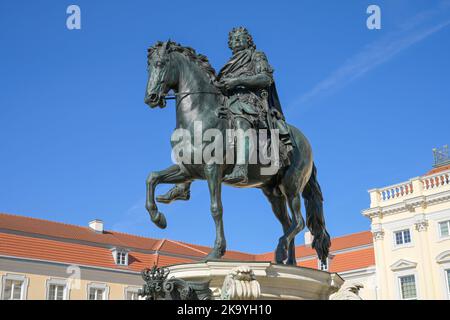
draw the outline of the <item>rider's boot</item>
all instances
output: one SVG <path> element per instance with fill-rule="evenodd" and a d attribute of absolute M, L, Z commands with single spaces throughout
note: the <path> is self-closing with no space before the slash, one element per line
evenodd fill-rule
<path fill-rule="evenodd" d="M 168 204 L 176 200 L 189 200 L 190 198 L 190 184 L 178 184 L 169 190 L 166 194 L 155 197 L 158 202 Z"/>
<path fill-rule="evenodd" d="M 248 175 L 247 177 L 248 171 L 248 166 L 247 164 L 243 164 L 241 165 L 235 165 L 235 166 L 232 172 L 224 177 L 223 181 L 231 184 L 244 183 L 244 184 L 248 182 Z"/>

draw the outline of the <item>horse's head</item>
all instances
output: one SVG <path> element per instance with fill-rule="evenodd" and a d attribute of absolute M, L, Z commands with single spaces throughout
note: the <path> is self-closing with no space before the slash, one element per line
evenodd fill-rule
<path fill-rule="evenodd" d="M 170 89 L 178 89 L 181 84 L 186 86 L 184 90 L 198 92 L 214 92 L 218 89 L 213 86 L 216 79 L 215 71 L 211 66 L 206 56 L 199 54 L 193 49 L 189 47 L 185 47 L 170 41 L 164 42 L 158 42 L 153 46 L 148 49 L 148 58 L 147 62 L 149 75 L 147 85 L 144 102 L 148 105 L 153 108 L 157 106 L 165 107 L 165 97 Z M 184 70 L 184 66 L 188 71 L 182 72 L 180 69 Z M 180 78 L 183 74 L 188 77 Z M 179 53 L 176 55 L 171 53 Z"/>
<path fill-rule="evenodd" d="M 148 67 L 148 79 L 144 102 L 152 108 L 159 106 L 162 108 L 166 106 L 165 97 L 170 89 L 171 86 L 169 76 L 170 59 L 169 52 L 171 44 L 170 40 L 166 42 L 158 42 L 152 47 L 148 49 L 147 63 Z"/>

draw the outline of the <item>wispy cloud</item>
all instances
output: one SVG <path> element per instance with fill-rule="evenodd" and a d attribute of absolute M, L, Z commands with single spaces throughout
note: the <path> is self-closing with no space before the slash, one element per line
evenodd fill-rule
<path fill-rule="evenodd" d="M 418 14 L 411 19 L 401 24 L 397 30 L 390 33 L 378 40 L 365 46 L 363 49 L 351 57 L 341 66 L 334 71 L 327 77 L 316 85 L 309 91 L 303 94 L 295 100 L 288 106 L 288 110 L 301 104 L 303 110 L 310 105 L 311 101 L 316 98 L 326 96 L 337 91 L 356 79 L 389 60 L 402 51 L 423 40 L 442 29 L 450 24 L 450 17 L 448 16 L 437 23 L 431 23 L 431 21 L 450 7 L 450 1 L 442 1 L 438 6 Z"/>
<path fill-rule="evenodd" d="M 144 223 L 148 222 L 148 215 L 145 210 L 145 197 L 142 197 L 131 206 L 124 213 L 119 219 L 115 221 L 111 228 L 112 230 L 126 232 L 131 233 L 135 233 L 137 228 Z"/>

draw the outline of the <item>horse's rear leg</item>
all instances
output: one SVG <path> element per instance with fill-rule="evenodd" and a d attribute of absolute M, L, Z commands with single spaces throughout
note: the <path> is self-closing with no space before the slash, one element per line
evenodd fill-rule
<path fill-rule="evenodd" d="M 213 259 L 219 259 L 225 254 L 226 250 L 226 242 L 224 233 L 223 220 L 223 210 L 221 198 L 221 193 L 222 173 L 221 169 L 219 165 L 206 165 L 204 170 L 208 185 L 210 196 L 211 213 L 215 223 L 216 233 L 216 237 L 214 247 L 212 251 L 204 258 L 204 260 Z"/>
<path fill-rule="evenodd" d="M 304 229 L 305 225 L 304 220 L 301 214 L 301 199 L 299 194 L 291 195 L 293 194 L 287 194 L 287 202 L 289 206 L 292 216 L 292 222 L 289 228 L 285 233 L 280 239 L 276 251 L 276 258 L 277 263 L 281 263 L 287 258 L 288 252 L 290 252 L 292 246 L 294 246 L 294 241 L 295 237 L 300 231 Z"/>
<path fill-rule="evenodd" d="M 305 223 L 301 213 L 301 200 L 300 193 L 304 188 L 304 187 L 307 182 L 305 175 L 306 172 L 304 167 L 291 166 L 284 176 L 281 182 L 280 188 L 285 196 L 291 213 L 292 222 L 288 231 L 279 240 L 277 251 L 281 256 L 287 247 L 289 249 L 290 244 L 298 233 L 304 229 Z"/>
<path fill-rule="evenodd" d="M 286 198 L 281 192 L 278 187 L 273 188 L 265 187 L 263 191 L 265 195 L 271 204 L 273 212 L 282 225 L 283 233 L 286 234 L 289 229 L 291 224 L 291 220 L 288 213 L 286 205 Z M 276 263 L 282 264 L 287 259 L 286 264 L 291 265 L 296 265 L 295 248 L 294 238 L 289 245 L 289 248 L 285 250 L 277 250 L 275 253 L 275 259 Z"/>
<path fill-rule="evenodd" d="M 146 208 L 150 215 L 152 221 L 159 227 L 163 229 L 166 228 L 167 224 L 164 214 L 160 213 L 156 204 L 155 199 L 155 190 L 157 185 L 161 183 L 168 183 L 172 184 L 185 182 L 189 180 L 185 173 L 181 169 L 178 165 L 174 165 L 166 169 L 150 173 L 147 179 L 146 184 L 147 188 L 146 199 Z"/>

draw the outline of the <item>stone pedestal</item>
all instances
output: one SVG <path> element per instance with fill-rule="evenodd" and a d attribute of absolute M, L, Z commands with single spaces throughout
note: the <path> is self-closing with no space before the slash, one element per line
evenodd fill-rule
<path fill-rule="evenodd" d="M 233 300 L 244 299 L 283 299 L 296 300 L 307 299 L 328 300 L 333 293 L 337 292 L 344 282 L 340 276 L 335 273 L 330 273 L 309 268 L 279 265 L 268 262 L 219 261 L 208 261 L 195 263 L 174 265 L 167 267 L 170 271 L 170 276 L 188 281 L 210 281 L 209 285 L 213 295 L 213 299 L 229 299 Z"/>

